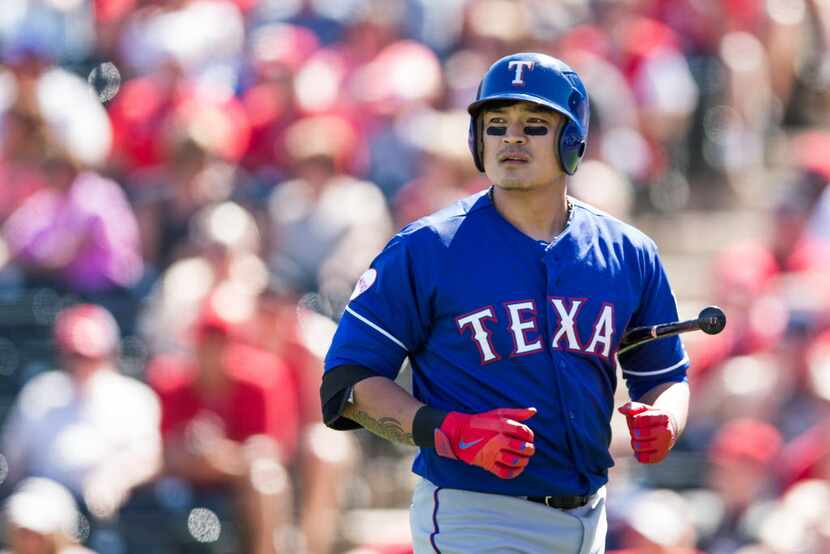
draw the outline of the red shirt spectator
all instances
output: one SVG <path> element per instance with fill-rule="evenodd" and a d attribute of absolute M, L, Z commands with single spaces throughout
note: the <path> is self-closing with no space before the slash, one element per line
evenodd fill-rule
<path fill-rule="evenodd" d="M 162 416 L 160 425 L 163 437 L 165 472 L 197 486 L 219 485 L 231 493 L 238 508 L 236 517 L 245 524 L 244 551 L 254 554 L 274 554 L 274 542 L 290 519 L 291 488 L 280 460 L 296 444 L 296 405 L 291 401 L 295 396 L 289 393 L 283 401 L 271 393 L 285 386 L 287 372 L 276 356 L 236 343 L 233 336 L 233 324 L 208 308 L 195 325 L 193 357 L 161 357 L 152 362 L 148 378 L 160 395 Z"/>
<path fill-rule="evenodd" d="M 222 364 L 225 371 L 225 384 L 220 391 L 209 392 L 200 386 L 200 374 L 196 360 L 183 356 L 161 356 L 153 362 L 150 369 L 150 381 L 160 396 L 162 411 L 161 431 L 165 440 L 180 433 L 199 432 L 199 423 L 211 426 L 230 440 L 242 442 L 255 435 L 264 434 L 278 442 L 283 459 L 290 459 L 297 447 L 298 409 L 292 376 L 287 367 L 279 358 L 265 351 L 239 344 L 232 344 L 224 354 Z"/>

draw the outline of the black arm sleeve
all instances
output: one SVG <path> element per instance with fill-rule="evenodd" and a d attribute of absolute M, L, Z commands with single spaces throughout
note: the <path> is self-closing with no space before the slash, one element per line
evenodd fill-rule
<path fill-rule="evenodd" d="M 378 376 L 375 372 L 362 366 L 354 365 L 342 365 L 334 368 L 324 374 L 320 391 L 324 424 L 335 430 L 353 430 L 363 427 L 359 424 L 341 415 L 355 384 L 369 377 Z M 427 406 L 423 406 L 416 412 L 413 422 L 413 438 L 416 445 L 423 448 L 434 448 L 434 430 L 440 427 L 448 412 Z"/>
<path fill-rule="evenodd" d="M 439 429 L 448 414 L 448 412 L 425 405 L 420 408 L 416 413 L 414 417 L 412 426 L 413 432 L 413 439 L 416 445 L 423 448 L 435 448 L 435 430 Z"/>
<path fill-rule="evenodd" d="M 353 386 L 357 383 L 367 378 L 377 376 L 377 373 L 365 367 L 356 365 L 345 365 L 336 367 L 324 373 L 320 391 L 324 425 L 336 430 L 350 430 L 362 428 L 360 424 L 342 416 L 343 409 L 351 394 Z"/>

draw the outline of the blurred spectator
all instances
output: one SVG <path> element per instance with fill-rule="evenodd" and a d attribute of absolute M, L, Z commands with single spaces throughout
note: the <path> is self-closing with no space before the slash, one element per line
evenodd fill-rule
<path fill-rule="evenodd" d="M 682 37 L 672 27 L 656 19 L 649 12 L 649 3 L 599 1 L 591 4 L 597 19 L 568 30 L 558 41 L 564 55 L 573 60 L 576 69 L 586 76 L 586 85 L 594 84 L 592 102 L 594 142 L 589 152 L 622 171 L 657 209 L 673 210 L 684 206 L 689 199 L 689 184 L 685 176 L 688 167 L 687 142 L 693 114 L 698 105 L 699 90 L 683 51 Z"/>
<path fill-rule="evenodd" d="M 827 176 L 806 167 L 796 166 L 793 174 L 779 191 L 772 207 L 772 231 L 769 240 L 769 247 L 781 272 L 800 272 L 826 269 L 830 264 L 830 240 L 812 232 L 809 224 L 817 210 L 819 200 L 826 188 Z"/>
<path fill-rule="evenodd" d="M 246 339 L 277 356 L 284 361 L 291 376 L 290 383 L 273 390 L 272 402 L 281 403 L 287 395 L 295 395 L 297 411 L 293 416 L 298 426 L 294 446 L 281 439 L 281 449 L 284 453 L 297 493 L 298 524 L 309 553 L 318 554 L 329 552 L 336 541 L 344 503 L 344 486 L 352 476 L 356 452 L 351 436 L 333 431 L 322 425 L 319 390 L 322 378 L 322 358 L 335 330 L 335 326 L 331 320 L 306 307 L 297 305 L 296 300 L 275 280 L 260 296 L 255 317 L 245 329 Z M 287 422 L 282 422 L 283 435 L 288 434 Z"/>
<path fill-rule="evenodd" d="M 706 484 L 714 493 L 721 504 L 719 525 L 713 532 L 702 538 L 700 545 L 708 554 L 732 553 L 739 547 L 753 542 L 752 511 L 759 503 L 774 498 L 778 492 L 777 487 L 781 485 L 772 477 L 777 466 L 782 444 L 781 435 L 775 427 L 762 421 L 749 419 L 734 419 L 720 428 L 709 450 L 709 471 Z"/>
<path fill-rule="evenodd" d="M 133 488 L 147 481 L 156 474 L 160 463 L 159 406 L 155 395 L 145 384 L 117 372 L 119 344 L 118 329 L 112 316 L 100 306 L 81 304 L 66 309 L 59 314 L 55 324 L 54 338 L 60 357 L 61 370 L 47 372 L 34 378 L 23 388 L 6 423 L 3 434 L 3 451 L 8 459 L 9 477 L 12 483 L 26 476 L 48 477 L 67 487 L 97 519 L 106 520 L 113 516 L 130 495 Z"/>
<path fill-rule="evenodd" d="M 715 299 L 729 314 L 731 324 L 722 336 L 716 337 L 705 346 L 715 355 L 711 357 L 704 354 L 698 365 L 700 372 L 730 356 L 746 354 L 765 350 L 784 334 L 786 326 L 786 310 L 772 294 L 772 282 L 780 270 L 772 254 L 761 241 L 752 240 L 724 246 L 714 260 L 713 282 L 718 282 Z M 724 343 L 724 348 L 717 355 L 719 343 Z"/>
<path fill-rule="evenodd" d="M 622 173 L 615 171 L 612 166 L 597 160 L 589 160 L 580 166 L 580 170 L 573 178 L 569 185 L 569 193 L 579 199 L 624 221 L 629 220 L 634 204 L 634 191 L 631 184 Z"/>
<path fill-rule="evenodd" d="M 830 420 L 825 419 L 812 427 L 786 445 L 784 451 L 782 472 L 785 485 L 790 486 L 809 479 L 819 479 L 830 482 Z"/>
<path fill-rule="evenodd" d="M 758 512 L 754 527 L 760 544 L 770 553 L 801 552 L 822 553 L 826 551 L 827 537 L 828 505 L 830 507 L 830 482 L 819 480 L 806 480 L 788 490 L 779 498 Z"/>
<path fill-rule="evenodd" d="M 269 282 L 267 268 L 257 254 L 260 247 L 260 237 L 257 225 L 251 214 L 239 205 L 231 202 L 204 206 L 188 219 L 187 240 L 179 246 L 180 258 L 167 267 L 147 299 L 139 325 L 152 353 L 170 352 L 183 349 L 190 341 L 187 335 L 202 309 L 207 298 L 212 294 L 222 302 L 225 315 L 237 323 L 249 318 L 253 313 L 257 297 Z"/>
<path fill-rule="evenodd" d="M 15 209 L 28 197 L 46 184 L 46 180 L 40 168 L 40 156 L 47 143 L 47 133 L 46 124 L 37 112 L 34 112 L 21 103 L 4 112 L 0 120 L 2 127 L 0 134 L 0 194 L 0 222 L 5 221 L 9 214 Z"/>
<path fill-rule="evenodd" d="M 33 278 L 55 283 L 62 288 L 90 293 L 128 287 L 141 277 L 142 265 L 139 249 L 137 224 L 131 208 L 123 192 L 117 184 L 91 171 L 85 170 L 65 151 L 57 148 L 46 154 L 43 164 L 49 185 L 31 196 L 8 218 L 3 230 L 4 236 L 12 255 Z"/>
<path fill-rule="evenodd" d="M 244 20 L 237 6 L 227 0 L 177 0 L 169 2 L 158 2 L 146 5 L 132 14 L 121 36 L 121 54 L 128 66 L 138 73 L 149 73 L 165 63 L 172 61 L 182 68 L 194 84 L 213 88 L 218 87 L 230 96 L 236 86 L 236 72 L 244 41 Z"/>
<path fill-rule="evenodd" d="M 485 180 L 480 176 L 469 160 L 469 152 L 463 139 L 467 132 L 470 116 L 464 111 L 445 112 L 430 110 L 423 110 L 408 119 L 405 125 L 401 124 L 406 140 L 418 147 L 420 153 L 419 176 L 405 184 L 392 200 L 396 226 L 400 228 L 486 186 Z"/>
<path fill-rule="evenodd" d="M 209 158 L 234 163 L 240 159 L 248 147 L 250 136 L 250 124 L 243 105 L 232 93 L 233 82 L 224 81 L 200 83 L 188 77 L 183 67 L 173 59 L 167 59 L 150 73 L 127 81 L 113 103 L 111 110 L 114 140 L 112 162 L 114 167 L 130 176 L 130 183 L 137 188 L 158 182 L 152 173 L 147 177 L 140 171 L 153 170 L 157 171 L 175 170 L 174 154 L 188 141 L 195 143 Z M 235 71 L 228 75 L 224 71 L 219 74 L 230 79 L 235 76 Z"/>
<path fill-rule="evenodd" d="M 101 216 L 101 206 L 86 206 L 90 194 L 102 194 L 102 204 L 114 211 L 104 222 L 111 224 L 121 211 L 130 212 L 130 207 L 117 186 L 92 172 L 92 168 L 103 166 L 110 147 L 111 131 L 106 112 L 86 82 L 65 70 L 49 66 L 45 58 L 27 51 L 11 64 L 8 72 L 0 70 L 0 119 L 3 123 L 0 156 L 0 222 L 9 218 L 2 232 L 12 262 L 29 270 L 29 276 L 55 281 L 52 285 L 84 292 L 106 290 L 134 281 L 141 273 L 141 260 L 135 258 L 137 247 L 121 238 L 130 234 L 129 219 L 124 218 L 124 228 L 116 231 L 94 222 Z M 73 193 L 67 191 L 76 184 L 78 190 Z M 76 235 L 57 237 L 61 232 Z"/>
<path fill-rule="evenodd" d="M 69 491 L 56 482 L 42 478 L 27 478 L 18 485 L 12 495 L 6 500 L 4 513 L 9 550 L 2 550 L 11 554 L 92 554 L 93 551 L 78 545 L 78 538 L 80 527 L 80 520 L 76 503 Z"/>
<path fill-rule="evenodd" d="M 34 53 L 46 59 L 70 62 L 77 62 L 92 54 L 95 38 L 92 32 L 92 15 L 93 9 L 90 2 L 57 2 L 22 0 L 6 0 L 4 4 L 4 16 L 0 21 L 0 53 L 7 58 L 14 59 L 24 55 Z"/>
<path fill-rule="evenodd" d="M 614 169 L 620 172 L 633 183 L 641 184 L 645 182 L 649 173 L 653 158 L 649 145 L 639 129 L 639 114 L 634 93 L 630 88 L 622 71 L 609 59 L 601 56 L 611 56 L 601 48 L 597 50 L 597 45 L 608 41 L 599 29 L 588 26 L 582 26 L 570 31 L 561 41 L 562 54 L 574 62 L 573 66 L 584 78 L 587 87 L 592 87 L 591 106 L 591 133 L 597 137 L 588 147 L 588 154 L 606 162 Z"/>
<path fill-rule="evenodd" d="M 382 193 L 374 183 L 357 179 L 344 172 L 357 140 L 353 129 L 345 119 L 333 116 L 315 116 L 298 121 L 286 133 L 286 147 L 293 159 L 292 172 L 295 178 L 280 184 L 269 198 L 268 207 L 271 225 L 268 258 L 269 267 L 293 289 L 301 292 L 318 291 L 328 306 L 323 308 L 327 315 L 339 314 L 360 274 L 367 268 L 376 249 L 380 248 L 392 232 L 391 218 Z"/>
<path fill-rule="evenodd" d="M 291 448 L 296 441 L 296 419 L 298 411 L 287 368 L 278 357 L 233 341 L 231 324 L 210 303 L 194 328 L 194 355 L 164 356 L 153 360 L 148 371 L 150 381 L 161 397 L 162 409 L 161 431 L 164 437 L 164 472 L 190 484 L 201 498 L 212 490 L 226 491 L 238 511 L 235 516 L 243 528 L 241 551 L 257 554 L 274 553 L 286 537 L 292 520 L 291 489 L 285 469 L 282 445 Z"/>
<path fill-rule="evenodd" d="M 141 232 L 143 252 L 148 265 L 158 272 L 163 271 L 179 259 L 192 254 L 193 246 L 189 241 L 194 218 L 199 211 L 228 197 L 232 170 L 223 164 L 192 139 L 185 138 L 173 146 L 169 156 L 169 163 L 150 171 L 134 174 L 133 179 L 144 184 L 141 190 L 135 191 L 138 221 Z"/>
<path fill-rule="evenodd" d="M 283 144 L 285 130 L 298 116 L 297 100 L 295 96 L 295 75 L 302 65 L 319 47 L 319 39 L 311 29 L 283 23 L 259 26 L 250 36 L 250 61 L 252 82 L 240 97 L 251 125 L 251 143 L 241 162 L 245 168 L 256 173 L 258 178 L 265 180 L 278 178 L 289 163 Z"/>
<path fill-rule="evenodd" d="M 817 200 L 825 186 L 822 178 L 812 171 L 796 168 L 794 173 L 778 191 L 768 214 L 764 216 L 770 221 L 767 235 L 726 244 L 715 257 L 712 278 L 716 302 L 729 313 L 730 323 L 722 334 L 692 346 L 691 353 L 697 361 L 693 370 L 702 383 L 711 368 L 731 357 L 776 349 L 787 360 L 793 361 L 792 367 L 799 371 L 807 341 L 827 326 L 827 308 L 830 304 L 826 288 L 818 284 L 830 265 L 830 241 L 809 231 L 809 223 L 815 211 Z M 781 350 L 790 349 L 790 356 Z"/>
<path fill-rule="evenodd" d="M 433 140 L 450 143 L 442 133 L 451 130 L 445 125 L 441 128 L 431 128 L 427 125 L 420 126 L 419 131 L 424 133 L 424 137 L 406 137 L 404 130 L 414 131 L 411 121 L 426 113 L 427 119 L 434 113 L 429 107 L 437 103 L 442 90 L 441 67 L 436 55 L 423 45 L 411 40 L 399 40 L 382 49 L 373 60 L 357 70 L 354 78 L 360 85 L 360 94 L 354 95 L 359 103 L 360 123 L 367 145 L 369 159 L 367 177 L 381 188 L 387 197 L 392 197 L 415 171 L 418 160 L 417 153 L 413 146 Z M 441 127 L 441 122 L 436 120 L 437 127 Z M 396 160 L 393 165 L 388 160 Z"/>
<path fill-rule="evenodd" d="M 812 342 L 806 354 L 807 372 L 804 394 L 810 394 L 814 402 L 810 403 L 803 399 L 797 404 L 811 424 L 786 444 L 783 457 L 782 477 L 786 487 L 805 479 L 822 479 L 830 481 L 830 331 L 825 331 Z"/>
<path fill-rule="evenodd" d="M 172 141 L 168 135 L 179 131 L 172 126 L 172 114 L 181 97 L 188 95 L 192 86 L 183 76 L 180 68 L 171 62 L 158 67 L 151 74 L 130 79 L 123 84 L 119 93 L 112 101 L 109 111 L 113 129 L 113 148 L 110 162 L 112 167 L 123 174 L 128 176 L 134 171 L 156 166 L 167 161 L 172 161 L 167 150 Z M 142 182 L 136 178 L 130 181 Z M 170 169 L 175 170 L 175 164 Z M 150 184 L 154 181 L 147 179 Z"/>
<path fill-rule="evenodd" d="M 697 418 L 692 428 L 694 432 L 689 438 L 693 449 L 704 449 L 715 432 L 726 422 L 741 417 L 772 421 L 779 425 L 781 432 L 793 433 L 780 419 L 782 411 L 786 413 L 793 396 L 798 389 L 799 381 L 794 361 L 782 351 L 771 353 L 757 353 L 750 355 L 733 355 L 714 369 L 705 382 L 698 384 L 698 391 L 704 398 L 696 407 Z M 805 413 L 801 426 L 807 426 L 814 416 Z"/>
<path fill-rule="evenodd" d="M 690 505 L 676 492 L 664 489 L 642 491 L 636 495 L 626 507 L 624 536 L 622 540 L 627 549 L 610 551 L 609 554 L 703 554 L 695 548 L 697 538 Z"/>
<path fill-rule="evenodd" d="M 112 129 L 106 111 L 87 81 L 64 69 L 51 66 L 45 60 L 27 57 L 18 63 L 10 66 L 12 78 L 7 91 L 9 105 L 23 106 L 28 113 L 38 115 L 45 121 L 48 138 L 43 150 L 61 150 L 78 165 L 88 168 L 100 169 L 105 165 L 112 143 Z"/>

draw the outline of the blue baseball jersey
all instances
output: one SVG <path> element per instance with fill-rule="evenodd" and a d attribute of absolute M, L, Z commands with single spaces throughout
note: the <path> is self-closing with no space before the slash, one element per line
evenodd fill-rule
<path fill-rule="evenodd" d="M 517 229 L 499 214 L 486 190 L 405 227 L 387 245 L 360 280 L 342 317 L 325 362 L 326 372 L 343 365 L 358 365 L 393 380 L 408 356 L 412 365 L 413 395 L 422 402 L 444 410 L 474 413 L 502 407 L 536 407 L 539 413 L 525 422 L 535 433 L 536 452 L 521 476 L 505 481 L 480 468 L 438 456 L 433 449 L 421 448 L 412 470 L 438 486 L 509 495 L 583 495 L 593 493 L 607 481 L 607 469 L 614 464 L 608 452 L 616 377 L 616 351 L 625 328 L 677 320 L 677 305 L 653 241 L 637 229 L 572 198 L 572 214 L 562 233 L 551 243 L 535 240 Z M 622 355 L 619 360 L 630 395 L 635 400 L 659 383 L 685 381 L 688 358 L 678 336 L 645 344 Z"/>

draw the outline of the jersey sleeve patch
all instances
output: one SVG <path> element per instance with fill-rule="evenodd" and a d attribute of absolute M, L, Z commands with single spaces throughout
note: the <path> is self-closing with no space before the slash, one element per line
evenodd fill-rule
<path fill-rule="evenodd" d="M 374 268 L 370 268 L 362 274 L 358 280 L 349 300 L 353 300 L 370 288 L 375 282 L 377 278 L 377 272 Z"/>
<path fill-rule="evenodd" d="M 409 351 L 416 351 L 425 341 L 430 327 L 434 282 L 434 265 L 429 242 L 413 249 L 413 241 L 431 240 L 431 236 L 416 233 L 412 235 L 396 236 L 373 261 L 369 269 L 361 277 L 339 323 L 325 360 L 326 370 L 342 365 L 357 365 L 369 368 L 381 375 L 394 378 L 399 371 L 403 360 Z"/>

